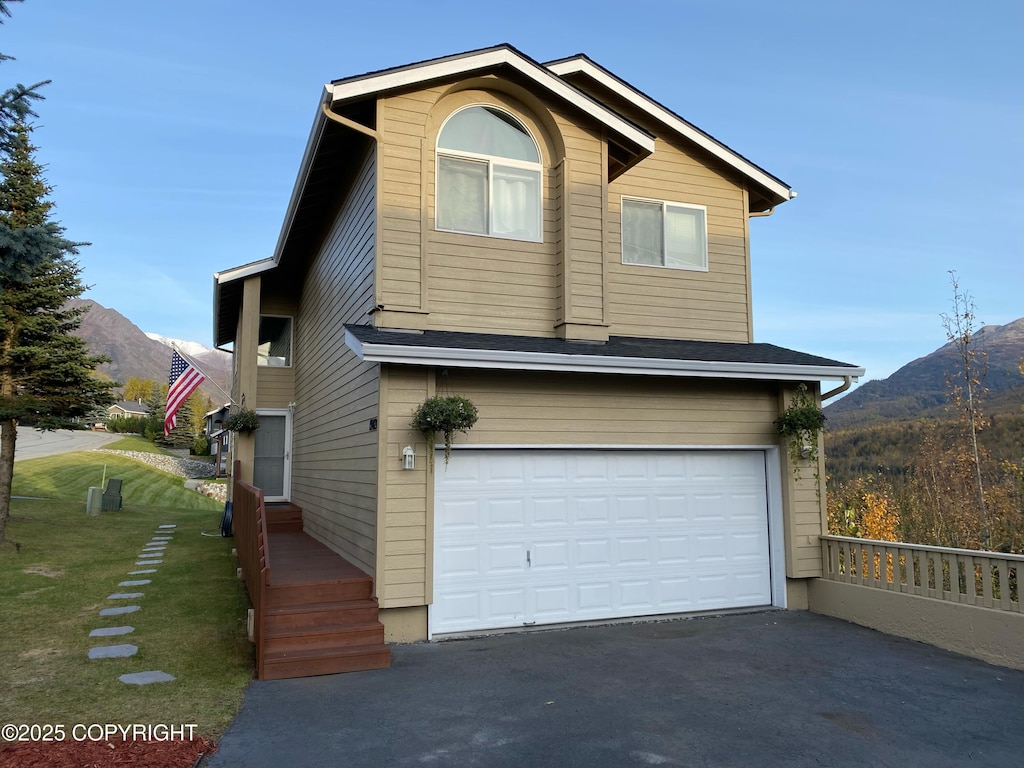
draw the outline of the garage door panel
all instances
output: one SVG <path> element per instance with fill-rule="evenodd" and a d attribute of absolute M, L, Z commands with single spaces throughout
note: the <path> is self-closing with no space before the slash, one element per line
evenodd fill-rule
<path fill-rule="evenodd" d="M 656 493 L 652 498 L 654 506 L 654 520 L 659 521 L 685 521 L 690 517 L 689 500 L 685 495 L 677 494 Z"/>
<path fill-rule="evenodd" d="M 469 450 L 457 452 L 447 470 L 436 469 L 434 599 L 429 613 L 431 634 L 542 624 L 772 604 L 763 452 L 672 450 L 615 451 L 531 450 Z"/>
<path fill-rule="evenodd" d="M 548 527 L 568 526 L 570 522 L 570 510 L 568 498 L 564 496 L 557 496 L 553 497 L 539 497 L 533 498 L 531 521 L 533 525 L 541 528 Z"/>
<path fill-rule="evenodd" d="M 483 522 L 489 529 L 513 527 L 523 529 L 527 524 L 526 506 L 528 502 L 521 498 L 511 498 L 509 499 L 495 499 L 486 504 L 486 518 Z"/>
<path fill-rule="evenodd" d="M 585 526 L 590 525 L 606 526 L 611 520 L 611 508 L 609 496 L 584 496 L 575 498 L 575 507 L 573 519 L 576 524 Z"/>

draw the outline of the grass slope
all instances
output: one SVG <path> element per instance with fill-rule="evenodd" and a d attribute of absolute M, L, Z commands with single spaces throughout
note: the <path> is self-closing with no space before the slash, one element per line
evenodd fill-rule
<path fill-rule="evenodd" d="M 172 507 L 180 509 L 211 510 L 223 509 L 223 505 L 198 493 L 183 489 L 184 479 L 123 456 L 97 451 L 89 451 L 20 461 L 15 465 L 14 495 L 55 499 L 80 500 L 84 506 L 89 486 L 102 486 L 104 476 L 123 479 L 122 498 L 125 509 L 148 507 Z"/>
<path fill-rule="evenodd" d="M 21 544 L 20 554 L 9 547 L 0 548 L 0 612 L 4 617 L 4 630 L 0 635 L 0 682 L 6 722 L 79 724 L 83 723 L 196 723 L 200 734 L 217 738 L 232 720 L 253 670 L 253 650 L 244 633 L 247 598 L 235 571 L 231 540 L 201 533 L 218 529 L 220 505 L 182 487 L 182 480 L 135 463 L 86 453 L 20 462 L 16 465 L 15 494 L 39 496 L 44 489 L 58 500 L 14 500 L 7 536 Z M 84 488 L 98 482 L 103 462 L 125 479 L 125 510 L 92 517 L 84 514 Z M 156 534 L 158 524 L 178 525 L 155 575 L 128 576 L 143 546 Z M 120 674 L 159 669 L 176 677 L 175 682 L 145 686 L 126 685 L 117 680 Z M 87 659 L 89 647 L 123 643 L 137 645 L 139 653 L 127 659 Z M 109 638 L 89 638 L 92 628 L 133 625 L 132 634 Z M 122 616 L 100 617 L 100 608 L 137 603 L 142 610 Z M 118 592 L 144 592 L 138 600 L 109 600 L 106 596 Z M 152 584 L 136 587 L 118 587 L 122 580 L 152 578 Z"/>

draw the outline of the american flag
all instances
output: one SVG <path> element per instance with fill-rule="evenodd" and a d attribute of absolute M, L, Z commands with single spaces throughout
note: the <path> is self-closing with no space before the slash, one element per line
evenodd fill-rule
<path fill-rule="evenodd" d="M 195 366 L 188 362 L 175 350 L 172 355 L 170 372 L 168 381 L 169 385 L 164 426 L 164 433 L 166 437 L 176 426 L 176 413 L 184 402 L 205 379 L 205 375 L 198 370 Z"/>

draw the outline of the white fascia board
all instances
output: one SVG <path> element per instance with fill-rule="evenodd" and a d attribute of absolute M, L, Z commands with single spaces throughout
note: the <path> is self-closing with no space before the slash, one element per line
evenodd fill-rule
<path fill-rule="evenodd" d="M 525 59 L 510 49 L 500 48 L 423 64 L 325 86 L 332 103 L 361 97 L 383 91 L 406 87 L 430 80 L 462 75 L 470 71 L 501 65 L 508 65 L 575 106 L 599 122 L 632 141 L 649 153 L 654 153 L 654 140 L 650 135 L 568 84 L 549 70 Z"/>
<path fill-rule="evenodd" d="M 249 277 L 269 270 L 275 267 L 277 263 L 274 258 L 267 258 L 259 261 L 233 268 L 220 272 L 214 273 L 215 284 L 220 285 Z"/>
<path fill-rule="evenodd" d="M 794 191 L 750 162 L 708 136 L 660 105 L 613 77 L 587 60 L 573 58 L 546 65 L 550 71 L 559 76 L 582 72 L 635 106 L 645 111 L 672 129 L 785 200 L 794 199 L 797 195 Z"/>
<path fill-rule="evenodd" d="M 774 364 L 578 355 L 497 350 L 478 350 L 360 342 L 351 332 L 346 331 L 346 344 L 364 362 L 430 366 L 533 371 L 670 376 L 678 377 L 805 381 L 857 379 L 865 373 L 864 369 L 829 366 Z"/>

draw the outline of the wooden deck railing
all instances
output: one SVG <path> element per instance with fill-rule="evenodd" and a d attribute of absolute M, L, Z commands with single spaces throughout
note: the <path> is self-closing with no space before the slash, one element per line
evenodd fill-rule
<path fill-rule="evenodd" d="M 236 461 L 233 476 L 233 510 L 232 517 L 236 548 L 244 580 L 253 606 L 254 620 L 253 632 L 256 649 L 257 679 L 262 679 L 264 675 L 263 635 L 267 590 L 270 579 L 270 557 L 268 544 L 265 503 L 263 491 L 240 479 L 240 466 Z"/>
<path fill-rule="evenodd" d="M 1021 578 L 1024 574 L 1024 556 L 985 551 L 957 549 L 827 535 L 821 537 L 824 579 L 1021 614 Z"/>

